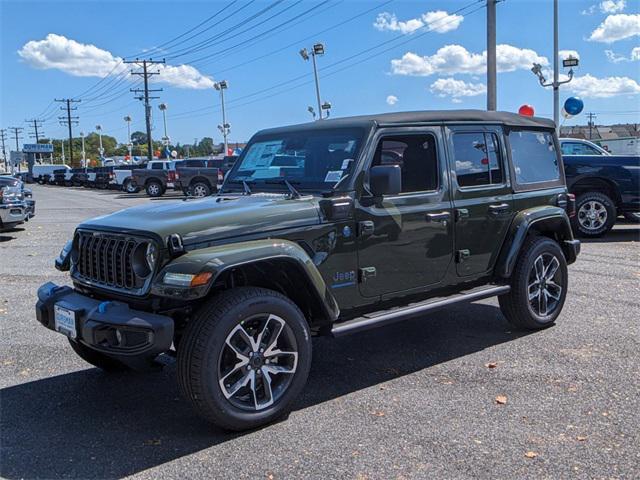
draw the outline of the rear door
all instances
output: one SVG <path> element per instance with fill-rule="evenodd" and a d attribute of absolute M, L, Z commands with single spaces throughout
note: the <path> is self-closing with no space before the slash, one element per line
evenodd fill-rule
<path fill-rule="evenodd" d="M 447 129 L 454 209 L 455 229 L 455 257 L 457 274 L 463 277 L 480 276 L 491 271 L 494 265 L 514 214 L 512 189 L 509 180 L 502 129 L 497 126 L 452 126 Z"/>

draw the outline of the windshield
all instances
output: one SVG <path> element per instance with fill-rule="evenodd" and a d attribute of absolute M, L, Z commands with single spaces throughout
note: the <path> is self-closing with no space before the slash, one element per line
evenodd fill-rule
<path fill-rule="evenodd" d="M 252 190 L 263 185 L 286 185 L 285 180 L 297 188 L 323 190 L 332 188 L 342 179 L 351 173 L 363 142 L 364 130 L 356 128 L 344 128 L 309 131 L 288 132 L 255 138 L 241 156 L 225 181 L 225 190 L 242 188 L 243 182 L 251 186 Z"/>

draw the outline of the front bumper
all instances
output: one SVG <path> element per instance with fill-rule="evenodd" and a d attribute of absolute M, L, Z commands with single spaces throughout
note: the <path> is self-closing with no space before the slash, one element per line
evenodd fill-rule
<path fill-rule="evenodd" d="M 23 223 L 27 218 L 27 204 L 24 202 L 17 202 L 19 203 L 4 204 L 0 204 L 0 228 L 9 228 Z"/>
<path fill-rule="evenodd" d="M 130 309 L 128 305 L 122 302 L 97 300 L 77 293 L 72 287 L 60 286 L 49 282 L 39 287 L 36 308 L 37 320 L 47 328 L 57 332 L 54 309 L 55 305 L 74 312 L 76 337 L 72 339 L 117 360 L 135 369 L 144 369 L 152 365 L 154 359 L 160 354 L 169 350 L 173 341 L 174 327 L 173 319 L 167 316 Z"/>

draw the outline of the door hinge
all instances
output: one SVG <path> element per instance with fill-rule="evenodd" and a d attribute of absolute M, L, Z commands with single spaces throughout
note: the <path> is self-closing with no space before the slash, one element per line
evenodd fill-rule
<path fill-rule="evenodd" d="M 365 267 L 359 269 L 359 274 L 360 282 L 363 283 L 367 281 L 369 279 L 376 277 L 377 273 L 376 268 L 374 267 Z"/>
<path fill-rule="evenodd" d="M 456 251 L 456 255 L 455 255 L 457 264 L 458 263 L 463 263 L 465 259 L 469 257 L 471 252 L 467 249 L 462 249 L 464 250 L 460 250 Z"/>

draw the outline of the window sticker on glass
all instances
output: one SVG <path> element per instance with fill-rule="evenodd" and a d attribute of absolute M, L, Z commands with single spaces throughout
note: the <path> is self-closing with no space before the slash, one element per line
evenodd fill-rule
<path fill-rule="evenodd" d="M 347 158 L 349 159 L 344 159 L 342 163 L 341 170 L 345 170 L 348 169 L 350 164 L 353 160 L 354 159 Z"/>
<path fill-rule="evenodd" d="M 335 171 L 328 171 L 325 178 L 324 182 L 338 182 L 342 177 L 343 172 L 342 170 L 339 170 Z"/>

